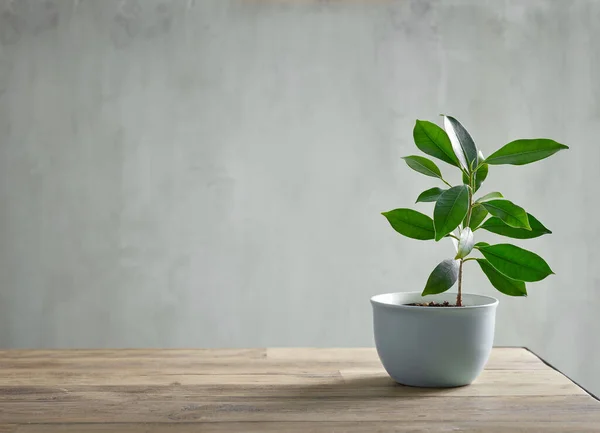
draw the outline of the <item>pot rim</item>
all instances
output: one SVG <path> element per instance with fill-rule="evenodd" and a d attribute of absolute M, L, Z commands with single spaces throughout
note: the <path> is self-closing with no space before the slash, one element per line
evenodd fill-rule
<path fill-rule="evenodd" d="M 416 311 L 414 310 L 431 311 L 443 311 L 470 310 L 474 309 L 496 307 L 499 302 L 496 298 L 489 296 L 467 293 L 463 293 L 463 299 L 468 298 L 477 302 L 481 302 L 481 304 L 473 305 L 441 307 L 415 306 L 411 306 L 404 304 L 399 304 L 388 301 L 383 301 L 384 298 L 399 294 L 404 295 L 421 295 L 421 292 L 412 291 L 414 292 L 394 292 L 379 294 L 371 297 L 370 300 L 371 304 L 387 308 Z M 432 300 L 435 295 L 432 295 Z"/>

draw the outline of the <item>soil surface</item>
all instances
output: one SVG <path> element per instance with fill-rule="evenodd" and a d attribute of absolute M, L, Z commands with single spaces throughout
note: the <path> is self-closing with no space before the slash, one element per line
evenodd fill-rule
<path fill-rule="evenodd" d="M 451 304 L 447 301 L 442 302 L 444 303 L 439 303 L 435 302 L 430 302 L 405 304 L 408 306 L 416 306 L 437 307 L 457 307 L 457 305 L 455 304 Z"/>

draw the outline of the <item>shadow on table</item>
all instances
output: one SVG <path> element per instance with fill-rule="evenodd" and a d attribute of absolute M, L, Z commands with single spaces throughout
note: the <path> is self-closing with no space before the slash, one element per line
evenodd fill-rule
<path fill-rule="evenodd" d="M 451 410 L 446 405 L 447 399 L 436 398 L 458 393 L 461 388 L 436 389 L 411 387 L 398 384 L 384 373 L 375 375 L 355 373 L 343 374 L 297 374 L 300 383 L 289 380 L 289 374 L 286 381 L 279 383 L 275 380 L 268 385 L 258 385 L 241 389 L 234 384 L 219 386 L 213 402 L 205 401 L 197 406 L 187 407 L 170 415 L 170 419 L 179 421 L 183 420 L 254 419 L 278 419 L 283 415 L 297 421 L 326 418 L 345 412 L 350 419 L 360 415 L 377 419 L 377 411 L 385 409 L 389 414 L 398 411 L 407 411 L 415 414 L 416 418 L 423 417 L 421 408 L 436 404 L 439 411 Z M 482 400 L 477 404 L 485 406 L 485 402 Z M 461 404 L 465 404 L 460 398 Z"/>
<path fill-rule="evenodd" d="M 202 407 L 205 412 L 211 412 L 210 417 L 249 417 L 254 418 L 288 416 L 301 421 L 306 417 L 317 417 L 346 413 L 351 418 L 359 414 L 370 413 L 376 408 L 386 408 L 391 411 L 404 410 L 411 412 L 429 404 L 420 401 L 452 393 L 452 389 L 434 389 L 410 387 L 398 384 L 388 376 L 359 376 L 353 377 L 308 375 L 304 374 L 303 379 L 312 378 L 316 383 L 290 384 L 278 384 L 255 389 L 253 393 L 248 393 L 243 399 L 229 398 L 227 402 Z M 195 419 L 196 413 L 184 413 L 173 419 Z"/>
<path fill-rule="evenodd" d="M 284 387 L 280 390 L 281 394 L 285 394 L 289 397 L 325 398 L 330 397 L 340 398 L 393 397 L 414 397 L 412 398 L 435 396 L 447 395 L 456 393 L 458 388 L 449 388 L 445 389 L 431 388 L 420 388 L 403 385 L 397 383 L 387 375 L 367 376 L 356 375 L 351 377 L 340 376 L 332 379 L 331 381 L 325 381 L 318 383 L 297 385 Z"/>

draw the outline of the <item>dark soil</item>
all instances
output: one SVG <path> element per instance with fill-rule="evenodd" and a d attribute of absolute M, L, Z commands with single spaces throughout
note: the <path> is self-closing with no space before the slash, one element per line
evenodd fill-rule
<path fill-rule="evenodd" d="M 444 303 L 439 303 L 435 302 L 430 302 L 405 304 L 408 306 L 416 306 L 437 307 L 457 307 L 457 305 L 455 304 L 451 304 L 447 301 L 442 302 Z"/>

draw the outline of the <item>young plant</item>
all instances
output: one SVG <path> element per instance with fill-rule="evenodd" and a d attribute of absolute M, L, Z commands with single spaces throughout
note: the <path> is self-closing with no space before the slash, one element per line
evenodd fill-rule
<path fill-rule="evenodd" d="M 490 165 L 525 165 L 548 157 L 559 151 L 569 147 L 549 139 L 521 139 L 510 142 L 486 158 L 477 148 L 469 133 L 456 119 L 450 116 L 443 116 L 444 130 L 432 122 L 417 120 L 413 132 L 414 142 L 421 151 L 459 169 L 462 174 L 463 184 L 455 186 L 446 181 L 437 165 L 427 157 L 412 155 L 403 158 L 409 167 L 422 174 L 439 179 L 447 188 L 434 187 L 421 193 L 415 202 L 435 202 L 433 218 L 411 209 L 401 208 L 382 213 L 398 233 L 413 239 L 438 241 L 447 237 L 452 239 L 456 250 L 454 258 L 445 260 L 438 264 L 430 275 L 423 291 L 422 296 L 445 292 L 458 282 L 457 306 L 462 306 L 462 284 L 463 264 L 468 261 L 476 261 L 493 286 L 502 293 L 511 296 L 527 296 L 525 282 L 539 281 L 554 273 L 544 259 L 532 252 L 508 243 L 491 245 L 484 242 L 474 243 L 474 232 L 481 229 L 503 236 L 519 239 L 529 239 L 552 233 L 541 222 L 521 207 L 506 199 L 498 192 L 492 192 L 477 198 L 474 197 L 487 176 Z M 474 249 L 479 251 L 483 258 L 474 258 L 469 256 Z"/>

